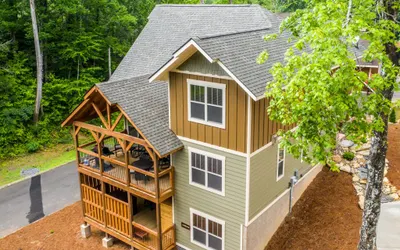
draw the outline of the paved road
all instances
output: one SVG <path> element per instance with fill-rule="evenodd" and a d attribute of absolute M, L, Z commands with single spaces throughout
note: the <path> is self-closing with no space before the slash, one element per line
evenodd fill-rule
<path fill-rule="evenodd" d="M 377 235 L 377 245 L 379 250 L 400 250 L 400 201 L 397 202 L 394 202 L 382 204 L 380 217 L 378 222 Z"/>
<path fill-rule="evenodd" d="M 25 180 L 4 188 L 0 189 L 0 238 L 5 236 L 45 216 L 55 212 L 70 204 L 74 203 L 80 199 L 80 194 L 78 180 L 78 174 L 76 168 L 75 162 L 71 162 L 52 170 Z"/>

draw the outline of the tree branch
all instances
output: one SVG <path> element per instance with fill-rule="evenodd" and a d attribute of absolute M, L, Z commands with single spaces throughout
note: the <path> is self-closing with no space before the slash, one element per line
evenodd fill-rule
<path fill-rule="evenodd" d="M 345 23 L 343 24 L 343 28 L 347 27 L 350 21 L 351 17 L 352 1 L 353 0 L 349 0 L 347 12 L 346 19 Z"/>

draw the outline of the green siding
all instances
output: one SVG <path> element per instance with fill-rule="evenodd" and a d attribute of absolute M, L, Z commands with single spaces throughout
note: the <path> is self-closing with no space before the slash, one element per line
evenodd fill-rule
<path fill-rule="evenodd" d="M 208 74 L 219 76 L 228 76 L 228 74 L 216 63 L 211 63 L 199 52 L 197 52 L 194 54 L 187 60 L 178 67 L 178 70 L 191 72 L 195 73 L 199 73 Z"/>
<path fill-rule="evenodd" d="M 195 144 L 182 141 L 186 147 L 173 155 L 173 164 L 175 167 L 175 186 L 174 209 L 177 242 L 193 250 L 204 249 L 190 242 L 190 231 L 181 227 L 181 223 L 190 224 L 190 207 L 225 221 L 225 250 L 236 249 L 240 249 L 240 224 L 244 224 L 245 214 L 246 163 L 246 158 Z M 225 197 L 189 184 L 189 163 L 188 146 L 215 154 L 225 156 Z"/>
<path fill-rule="evenodd" d="M 299 174 L 303 174 L 310 169 L 310 165 L 297 159 L 286 153 L 285 162 L 285 175 L 278 181 L 276 181 L 277 172 L 277 143 L 267 148 L 250 158 L 250 184 L 249 217 L 250 220 L 267 206 L 271 202 L 283 192 L 287 189 L 291 177 L 293 176 L 295 169 L 299 169 Z"/>

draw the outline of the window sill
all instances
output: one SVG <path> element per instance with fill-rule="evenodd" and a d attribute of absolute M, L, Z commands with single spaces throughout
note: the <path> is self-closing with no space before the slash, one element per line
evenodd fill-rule
<path fill-rule="evenodd" d="M 225 129 L 225 125 L 224 123 L 222 124 L 213 122 L 209 122 L 202 120 L 194 118 L 188 118 L 189 122 L 192 122 L 201 124 L 209 126 L 218 128 L 223 129 Z"/>

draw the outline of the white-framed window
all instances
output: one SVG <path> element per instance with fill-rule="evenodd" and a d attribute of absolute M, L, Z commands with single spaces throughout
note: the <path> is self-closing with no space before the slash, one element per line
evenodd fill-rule
<path fill-rule="evenodd" d="M 189 184 L 199 187 L 218 194 L 224 196 L 225 194 L 225 157 L 223 156 L 214 154 L 204 151 L 189 147 Z"/>
<path fill-rule="evenodd" d="M 224 250 L 224 232 L 225 222 L 221 220 L 209 215 L 191 208 L 190 209 L 190 213 L 191 235 L 191 242 L 206 249 L 215 250 Z"/>
<path fill-rule="evenodd" d="M 188 88 L 188 117 L 189 121 L 195 122 L 220 128 L 225 128 L 226 98 L 226 85 L 217 83 L 203 81 L 191 79 L 187 79 Z"/>
<path fill-rule="evenodd" d="M 278 181 L 284 176 L 285 166 L 285 148 L 278 146 L 277 159 L 277 181 Z"/>

